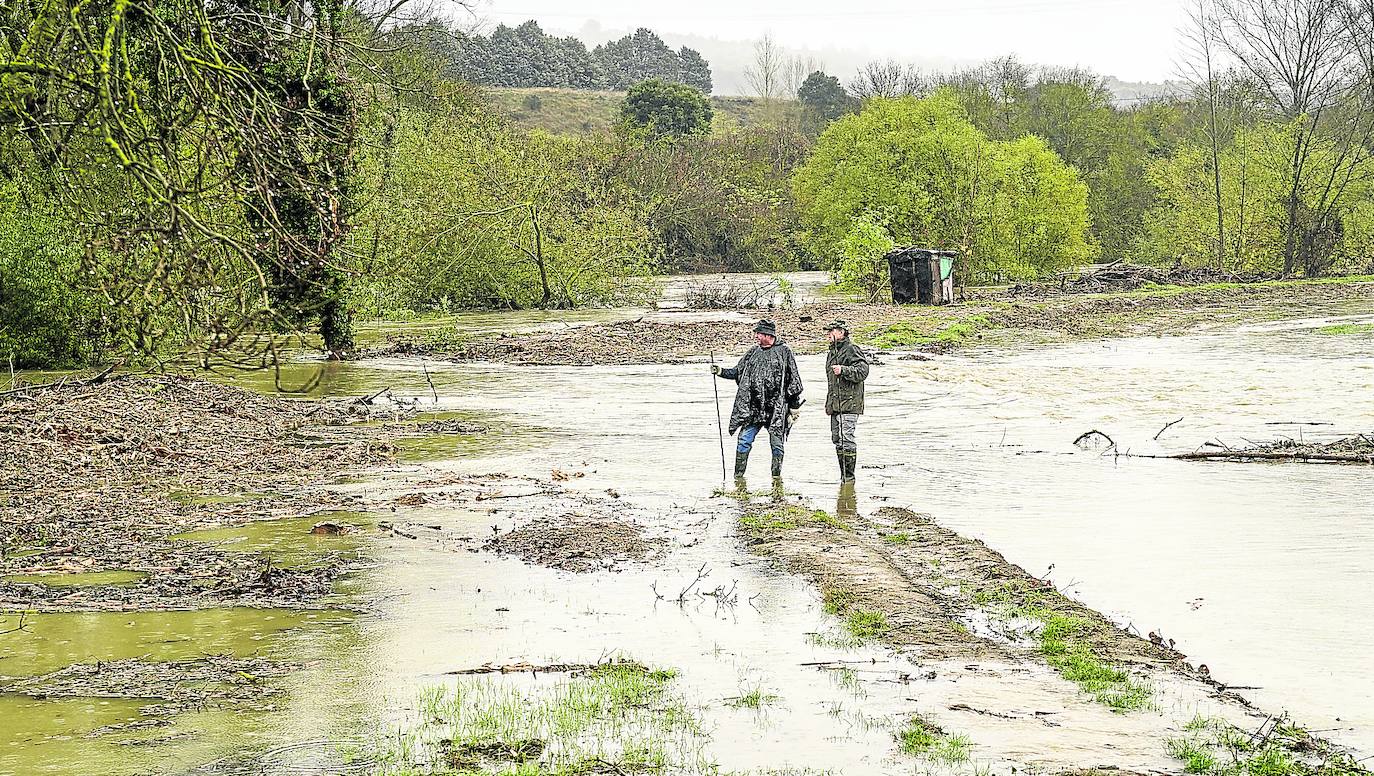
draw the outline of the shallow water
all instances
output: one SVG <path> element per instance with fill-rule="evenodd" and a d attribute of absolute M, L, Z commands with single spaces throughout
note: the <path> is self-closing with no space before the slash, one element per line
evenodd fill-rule
<path fill-rule="evenodd" d="M 1374 676 L 1365 663 L 1374 625 L 1365 592 L 1374 586 L 1374 474 L 1362 467 L 1187 462 L 1097 455 L 1071 446 L 1080 432 L 1099 428 L 1132 453 L 1182 452 L 1213 440 L 1236 445 L 1282 437 L 1333 438 L 1374 428 L 1374 336 L 1319 334 L 1331 322 L 1368 322 L 1367 313 L 1260 326 L 1204 336 L 1132 339 L 967 353 L 926 362 L 890 361 L 872 372 L 869 413 L 860 427 L 862 464 L 861 488 L 872 504 L 912 505 L 961 532 L 984 539 L 1035 574 L 1047 571 L 1087 602 L 1146 632 L 1159 631 L 1224 682 L 1260 688 L 1242 692 L 1268 709 L 1289 710 L 1299 721 L 1370 753 L 1374 748 Z M 585 370 L 452 367 L 470 390 L 455 405 L 488 407 L 531 422 L 571 429 L 571 439 L 554 443 L 546 455 L 551 466 L 586 460 L 598 481 L 643 496 L 702 493 L 720 476 L 709 380 L 697 366 Z M 823 504 L 832 497 L 833 460 L 824 416 L 812 409 L 789 444 L 789 485 Z M 819 357 L 801 359 L 806 375 L 820 375 Z M 763 454 L 756 452 L 755 472 L 764 468 Z M 1184 418 L 1154 441 L 1166 423 Z"/>
<path fill-rule="evenodd" d="M 457 681 L 444 672 L 488 663 L 593 661 L 614 653 L 682 671 L 678 683 L 706 724 L 709 752 L 726 770 L 785 766 L 903 774 L 932 767 L 892 756 L 893 729 L 916 710 L 974 739 L 974 762 L 1001 771 L 1005 762 L 1070 763 L 1087 742 L 1116 750 L 1120 767 L 1170 768 L 1164 752 L 1141 749 L 1147 716 L 1113 716 L 1043 668 L 930 664 L 938 679 L 914 685 L 882 680 L 919 669 L 880 650 L 845 651 L 813 644 L 807 634 L 835 629 L 810 587 L 744 552 L 734 537 L 730 506 L 708 496 L 722 479 L 711 380 L 702 365 L 582 369 L 438 364 L 391 360 L 326 366 L 311 394 L 355 396 L 388 389 L 444 411 L 464 411 L 519 430 L 490 440 L 425 438 L 413 454 L 458 472 L 584 472 L 576 487 L 595 493 L 614 487 L 651 531 L 675 538 L 675 550 L 659 562 L 610 575 L 580 576 L 468 551 L 474 542 L 429 543 L 364 535 L 375 566 L 346 580 L 341 591 L 376 601 L 375 614 L 227 611 L 39 615 L 23 642 L 0 636 L 0 675 L 31 675 L 78 661 L 137 656 L 167 660 L 213 653 L 269 655 L 311 662 L 285 683 L 290 692 L 283 712 L 261 715 L 209 712 L 178 717 L 173 728 L 187 736 L 152 748 L 82 741 L 82 731 L 137 716 L 138 703 L 0 699 L 0 773 L 23 773 L 42 762 L 54 772 L 164 773 L 212 762 L 197 772 L 235 773 L 340 760 L 332 744 L 406 722 L 421 687 Z M 1145 630 L 1158 630 L 1224 681 L 1263 687 L 1243 693 L 1347 744 L 1374 753 L 1374 677 L 1363 663 L 1374 629 L 1364 590 L 1374 589 L 1374 473 L 1359 467 L 1199 463 L 1106 456 L 1073 448 L 1073 438 L 1095 427 L 1135 453 L 1183 451 L 1215 438 L 1233 444 L 1285 434 L 1332 437 L 1374 426 L 1367 398 L 1374 389 L 1374 338 L 1367 334 L 1329 336 L 1309 320 L 1192 337 L 1091 342 L 960 354 L 924 362 L 890 360 L 873 370 L 861 436 L 861 508 L 909 505 L 988 543 L 1036 574 L 1045 572 L 1089 603 Z M 818 357 L 801 358 L 811 402 L 789 445 L 788 486 L 827 509 L 836 493 Z M 354 549 L 358 536 L 297 540 L 298 525 L 257 525 L 199 537 L 305 564 L 322 552 Z M 483 537 L 519 522 L 518 502 L 484 508 L 426 506 L 385 516 L 440 525 L 454 536 Z M 740 603 L 721 609 L 711 599 L 657 600 L 650 585 L 673 597 L 705 561 L 712 572 L 706 585 L 738 585 Z M 1163 687 L 1158 715 L 1183 722 L 1208 705 L 1181 688 Z M 410 491 L 404 473 L 342 486 L 377 498 Z M 1016 723 L 948 710 L 955 703 L 1023 709 L 1028 717 Z M 731 708 L 724 700 L 756 688 L 780 697 L 760 711 Z M 879 661 L 848 681 L 841 672 L 801 664 L 834 659 Z M 1028 716 L 1038 708 L 1062 708 L 1060 729 Z M 763 485 L 767 452 L 758 450 L 750 474 Z M 288 367 L 293 379 L 322 369 L 313 364 Z M 729 384 L 721 384 L 721 408 L 728 414 Z M 1000 677 L 1017 672 L 1017 696 Z M 1182 416 L 1156 443 L 1155 433 Z"/>

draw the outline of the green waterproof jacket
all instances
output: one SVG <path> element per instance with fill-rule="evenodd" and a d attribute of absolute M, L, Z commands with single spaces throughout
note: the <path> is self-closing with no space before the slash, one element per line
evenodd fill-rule
<path fill-rule="evenodd" d="M 825 409 L 828 414 L 864 414 L 864 382 L 869 372 L 869 365 L 865 355 L 849 336 L 840 341 L 831 343 L 826 360 L 826 375 L 828 388 Z M 835 375 L 832 368 L 837 365 L 841 367 L 840 375 Z"/>

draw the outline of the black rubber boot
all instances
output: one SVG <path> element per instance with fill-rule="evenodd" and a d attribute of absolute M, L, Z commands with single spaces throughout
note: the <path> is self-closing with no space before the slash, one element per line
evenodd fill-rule
<path fill-rule="evenodd" d="M 737 451 L 735 460 L 734 475 L 736 479 L 744 477 L 750 453 Z"/>
<path fill-rule="evenodd" d="M 836 448 L 837 458 L 841 480 L 841 481 L 845 481 L 846 465 L 846 460 L 845 453 L 838 448 Z"/>
<path fill-rule="evenodd" d="M 774 478 L 777 478 L 781 476 L 783 461 L 783 455 L 781 454 L 774 453 L 771 462 L 771 473 Z"/>
<path fill-rule="evenodd" d="M 856 479 L 857 457 L 857 452 L 846 452 L 840 453 L 841 463 L 841 482 L 853 481 Z"/>

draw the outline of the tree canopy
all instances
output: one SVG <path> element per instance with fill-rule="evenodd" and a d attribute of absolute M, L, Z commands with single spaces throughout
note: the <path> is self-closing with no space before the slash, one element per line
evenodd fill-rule
<path fill-rule="evenodd" d="M 550 36 L 532 19 L 513 28 L 500 24 L 489 35 L 465 34 L 453 38 L 440 34 L 428 34 L 425 39 L 448 60 L 451 75 L 485 86 L 516 88 L 552 87 L 556 88 L 625 90 L 639 81 L 655 78 L 669 82 L 686 84 L 709 94 L 712 87 L 712 73 L 709 65 L 699 52 L 687 47 L 674 51 L 655 32 L 641 27 L 632 34 L 589 50 L 578 38 Z"/>
<path fill-rule="evenodd" d="M 655 138 L 683 136 L 708 133 L 711 125 L 712 108 L 706 96 L 693 87 L 653 78 L 634 84 L 629 90 L 621 105 L 620 116 L 622 124 L 633 131 L 642 131 Z"/>
<path fill-rule="evenodd" d="M 972 123 L 952 92 L 944 89 L 927 98 L 871 99 L 860 113 L 839 119 L 820 136 L 810 158 L 795 174 L 795 190 L 809 242 L 818 255 L 835 258 L 858 225 L 875 224 L 885 230 L 893 243 L 960 251 L 960 272 L 967 279 L 1021 278 L 1087 262 L 1097 254 L 1088 236 L 1087 190 L 1074 171 L 1038 138 L 1028 137 L 1011 143 L 992 141 Z"/>

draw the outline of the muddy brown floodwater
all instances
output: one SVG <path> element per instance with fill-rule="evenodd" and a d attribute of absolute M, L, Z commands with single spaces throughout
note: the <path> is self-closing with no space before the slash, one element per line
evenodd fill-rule
<path fill-rule="evenodd" d="M 387 769 L 367 753 L 398 745 L 434 705 L 437 689 L 460 693 L 547 692 L 559 674 L 499 674 L 499 667 L 594 664 L 615 655 L 677 672 L 674 686 L 696 732 L 668 734 L 667 750 L 682 760 L 719 765 L 720 772 L 871 773 L 1066 771 L 1092 766 L 1138 772 L 1181 770 L 1153 733 L 1181 727 L 1195 715 L 1220 716 L 1253 730 L 1263 719 L 1181 680 L 1159 677 L 1153 709 L 1113 714 L 1042 664 L 997 653 L 953 660 L 849 642 L 812 585 L 751 551 L 738 530 L 738 504 L 712 495 L 721 478 L 711 383 L 703 364 L 582 368 L 427 363 L 395 359 L 290 368 L 294 379 L 323 368 L 319 393 L 351 397 L 383 390 L 490 427 L 478 433 L 418 440 L 400 465 L 354 476 L 333 486 L 365 511 L 333 518 L 360 529 L 344 538 L 371 562 L 343 579 L 337 592 L 363 611 L 235 609 L 152 613 L 109 612 L 36 614 L 23 632 L 0 635 L 0 677 L 34 676 L 97 660 L 180 661 L 218 655 L 275 690 L 263 708 L 209 707 L 146 725 L 145 699 L 0 695 L 0 773 L 368 773 Z M 906 506 L 985 544 L 1125 625 L 1162 634 L 1197 663 L 1267 711 L 1288 710 L 1295 720 L 1367 755 L 1374 751 L 1374 677 L 1366 663 L 1374 628 L 1366 591 L 1374 588 L 1374 473 L 1363 467 L 1205 463 L 1116 456 L 1072 446 L 1082 431 L 1099 429 L 1132 453 L 1180 452 L 1213 440 L 1233 445 L 1291 435 L 1329 439 L 1373 428 L 1374 342 L 1368 333 L 1322 334 L 1333 323 L 1369 323 L 1374 309 L 1350 307 L 1336 320 L 1292 321 L 1185 336 L 966 351 L 923 362 L 887 358 L 873 370 L 860 438 L 859 513 Z M 835 506 L 834 462 L 820 400 L 822 360 L 802 357 L 811 402 L 789 445 L 786 482 L 794 500 L 829 510 Z M 943 764 L 900 756 L 893 737 L 912 713 L 971 739 L 969 764 Z M 194 538 L 299 561 L 303 545 L 294 532 L 265 523 Z M 549 532 L 593 525 L 577 552 Z M 268 657 L 287 675 L 254 676 L 250 660 Z M 762 486 L 762 453 L 751 464 L 751 485 Z"/>

